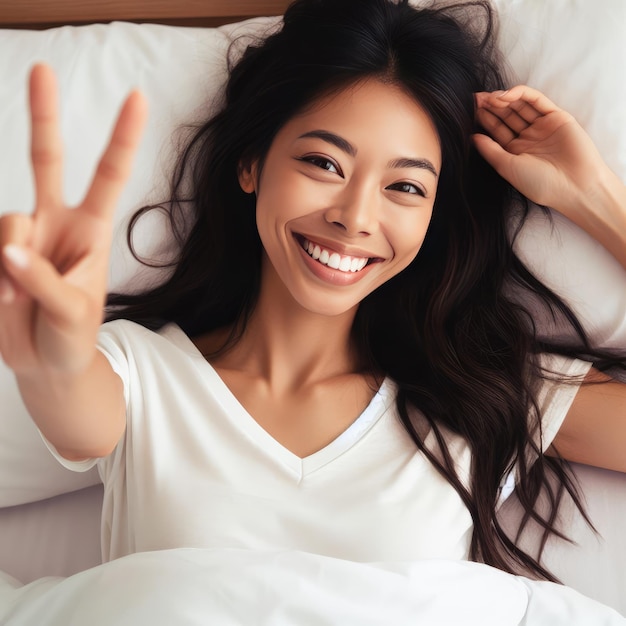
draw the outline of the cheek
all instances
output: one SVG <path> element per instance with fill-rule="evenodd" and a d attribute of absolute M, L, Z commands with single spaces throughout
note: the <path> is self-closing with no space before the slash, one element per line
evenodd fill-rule
<path fill-rule="evenodd" d="M 307 200 L 312 195 L 307 190 L 300 177 L 294 176 L 288 173 L 281 175 L 269 175 L 262 179 L 257 196 L 257 219 L 286 220 L 305 211 Z"/>
<path fill-rule="evenodd" d="M 256 210 L 256 226 L 264 249 L 274 261 L 278 262 L 278 258 L 283 256 L 290 235 L 290 224 L 312 210 L 307 205 L 307 199 L 312 196 L 303 192 L 300 185 L 292 178 L 287 177 L 275 178 L 269 177 L 264 179 L 257 195 Z"/>
<path fill-rule="evenodd" d="M 397 257 L 403 264 L 408 265 L 418 253 L 424 241 L 430 222 L 432 214 L 432 210 L 422 209 L 417 209 L 418 213 L 414 215 L 408 215 L 401 219 L 396 220 L 393 227 L 393 233 L 389 233 Z"/>

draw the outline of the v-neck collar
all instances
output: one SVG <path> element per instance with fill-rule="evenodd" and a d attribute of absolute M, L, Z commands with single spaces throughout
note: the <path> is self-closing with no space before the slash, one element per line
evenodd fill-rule
<path fill-rule="evenodd" d="M 192 357 L 196 365 L 208 379 L 208 384 L 217 391 L 216 396 L 226 413 L 239 429 L 293 472 L 299 480 L 312 473 L 338 458 L 363 438 L 368 431 L 379 421 L 394 400 L 394 383 L 386 377 L 377 392 L 362 413 L 337 437 L 323 448 L 303 458 L 297 455 L 283 445 L 261 426 L 239 401 L 214 368 L 180 327 L 172 323 L 163 328 L 159 334 L 168 338 L 180 348 Z"/>

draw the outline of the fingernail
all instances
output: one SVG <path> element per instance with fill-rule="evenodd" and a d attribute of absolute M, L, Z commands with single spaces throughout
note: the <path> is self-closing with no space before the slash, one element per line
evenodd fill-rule
<path fill-rule="evenodd" d="M 27 268 L 29 264 L 29 260 L 27 252 L 22 248 L 14 244 L 9 244 L 4 246 L 3 251 L 4 256 L 15 266 L 21 269 Z"/>

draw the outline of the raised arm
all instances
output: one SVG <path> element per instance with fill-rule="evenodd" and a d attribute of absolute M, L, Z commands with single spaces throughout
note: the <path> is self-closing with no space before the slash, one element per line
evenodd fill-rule
<path fill-rule="evenodd" d="M 525 86 L 517 86 L 506 92 L 477 94 L 477 118 L 489 135 L 475 135 L 475 146 L 500 174 L 529 199 L 559 211 L 585 230 L 598 241 L 626 268 L 626 187 L 605 163 L 590 138 L 572 116 L 558 107 L 538 91 Z M 626 385 L 610 380 L 604 375 L 592 369 L 586 382 L 605 381 L 600 384 L 582 385 L 552 445 L 560 455 L 569 460 L 626 472 Z"/>
<path fill-rule="evenodd" d="M 87 194 L 79 206 L 71 208 L 64 204 L 62 196 L 62 144 L 59 132 L 56 81 L 51 68 L 38 64 L 30 75 L 31 155 L 35 186 L 35 208 L 32 215 L 7 214 L 0 217 L 0 352 L 3 359 L 14 372 L 26 406 L 41 431 L 63 456 L 72 459 L 106 455 L 113 449 L 125 428 L 125 413 L 122 384 L 96 346 L 97 333 L 101 323 L 106 291 L 113 216 L 117 200 L 130 171 L 132 161 L 146 116 L 146 107 L 142 95 L 134 93 L 126 100 Z"/>

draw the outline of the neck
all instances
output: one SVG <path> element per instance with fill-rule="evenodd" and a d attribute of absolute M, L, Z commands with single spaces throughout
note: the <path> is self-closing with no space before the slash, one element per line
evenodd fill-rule
<path fill-rule="evenodd" d="M 293 389 L 358 371 L 358 362 L 351 341 L 351 330 L 356 312 L 356 307 L 338 316 L 329 316 L 313 313 L 303 308 L 285 292 L 285 287 L 275 274 L 265 272 L 258 302 L 240 340 L 231 350 L 216 359 L 215 364 L 221 367 L 246 371 L 251 377 L 264 379 L 270 387 L 277 389 Z"/>

